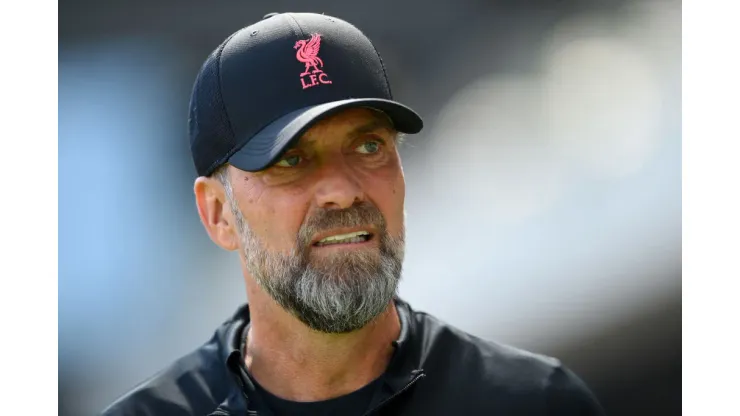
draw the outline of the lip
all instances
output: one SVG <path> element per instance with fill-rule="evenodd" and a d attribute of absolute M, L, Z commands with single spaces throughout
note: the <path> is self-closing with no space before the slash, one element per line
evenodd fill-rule
<path fill-rule="evenodd" d="M 365 250 L 372 247 L 377 247 L 376 238 L 373 234 L 369 240 L 361 242 L 351 243 L 337 243 L 329 245 L 323 246 L 319 246 L 313 245 L 309 248 L 311 248 L 312 252 L 324 254 L 328 253 L 332 253 L 337 251 L 358 250 Z"/>
<path fill-rule="evenodd" d="M 377 230 L 371 226 L 356 226 L 358 227 L 342 228 L 338 228 L 325 231 L 315 235 L 311 241 L 310 246 L 314 248 L 321 248 L 338 246 L 357 245 L 362 245 L 370 242 L 374 240 L 377 234 Z M 361 243 L 350 243 L 334 244 L 329 246 L 321 247 L 315 246 L 318 242 L 327 237 L 340 234 L 345 234 L 359 231 L 365 231 L 370 234 L 370 238 L 366 241 Z"/>

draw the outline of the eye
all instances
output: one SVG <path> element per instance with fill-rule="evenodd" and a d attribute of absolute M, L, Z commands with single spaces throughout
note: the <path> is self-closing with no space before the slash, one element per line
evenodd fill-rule
<path fill-rule="evenodd" d="M 373 154 L 378 152 L 382 142 L 375 140 L 365 142 L 361 145 L 356 148 L 357 151 L 362 154 Z"/>
<path fill-rule="evenodd" d="M 276 163 L 275 166 L 290 168 L 297 166 L 301 161 L 302 160 L 300 156 L 298 155 L 290 155 L 285 157 Z"/>

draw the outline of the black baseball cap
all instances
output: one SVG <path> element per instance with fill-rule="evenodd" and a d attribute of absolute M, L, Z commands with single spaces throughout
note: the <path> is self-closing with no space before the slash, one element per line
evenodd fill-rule
<path fill-rule="evenodd" d="M 317 121 L 347 108 L 366 107 L 386 113 L 397 131 L 411 134 L 420 132 L 424 124 L 419 115 L 408 107 L 393 100 L 390 86 L 382 59 L 369 39 L 358 29 L 346 21 L 322 14 L 304 13 L 271 13 L 255 24 L 241 29 L 230 36 L 209 55 L 197 76 L 190 101 L 189 126 L 191 151 L 198 175 L 209 176 L 225 162 L 245 171 L 258 171 L 273 165 L 288 147 Z"/>

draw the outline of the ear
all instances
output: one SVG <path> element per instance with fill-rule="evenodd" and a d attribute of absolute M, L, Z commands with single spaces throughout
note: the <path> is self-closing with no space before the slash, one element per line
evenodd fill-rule
<path fill-rule="evenodd" d="M 225 250 L 233 251 L 239 248 L 239 233 L 222 184 L 216 178 L 200 177 L 195 180 L 194 190 L 197 207 L 200 219 L 206 231 L 213 242 Z"/>

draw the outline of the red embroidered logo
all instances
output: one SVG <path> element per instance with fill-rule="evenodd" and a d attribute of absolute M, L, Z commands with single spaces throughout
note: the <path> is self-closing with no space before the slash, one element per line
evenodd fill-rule
<path fill-rule="evenodd" d="M 320 68 L 324 65 L 322 60 L 318 56 L 321 39 L 321 34 L 313 34 L 309 40 L 298 40 L 293 48 L 297 49 L 296 58 L 301 62 L 305 64 L 305 71 L 300 74 L 301 83 L 304 89 L 306 89 L 321 84 L 331 84 L 332 82 L 324 72 Z"/>

